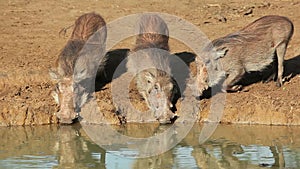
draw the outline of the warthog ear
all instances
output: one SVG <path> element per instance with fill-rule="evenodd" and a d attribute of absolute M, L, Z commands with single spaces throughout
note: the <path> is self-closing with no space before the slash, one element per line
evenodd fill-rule
<path fill-rule="evenodd" d="M 78 105 L 80 108 L 86 103 L 87 103 L 89 97 L 89 93 L 85 92 L 81 95 L 80 103 L 79 101 Z"/>
<path fill-rule="evenodd" d="M 74 73 L 73 77 L 74 75 L 74 80 L 77 82 L 79 82 L 87 78 L 88 76 L 88 72 L 87 68 L 85 68 L 82 66 L 77 67 L 77 65 L 74 71 Z"/>
<path fill-rule="evenodd" d="M 229 50 L 225 47 L 218 49 L 216 49 L 216 57 L 214 59 L 216 60 L 220 58 L 223 58 L 226 54 L 228 51 Z"/>
<path fill-rule="evenodd" d="M 50 69 L 49 70 L 49 74 L 52 80 L 57 81 L 58 81 L 62 78 L 60 74 L 59 76 L 59 74 L 56 70 Z"/>
<path fill-rule="evenodd" d="M 175 91 L 177 89 L 175 88 L 173 83 L 169 83 L 168 86 L 168 87 L 171 91 Z"/>

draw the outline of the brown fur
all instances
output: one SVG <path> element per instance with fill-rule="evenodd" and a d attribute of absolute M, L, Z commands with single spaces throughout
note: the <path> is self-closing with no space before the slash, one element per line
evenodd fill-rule
<path fill-rule="evenodd" d="M 131 51 L 137 51 L 141 49 L 152 48 L 157 48 L 169 51 L 169 47 L 168 42 L 169 38 L 168 36 L 154 33 L 146 33 L 138 35 L 136 40 L 136 44 L 133 50 Z"/>
<path fill-rule="evenodd" d="M 103 18 L 99 15 L 95 13 L 88 13 L 81 16 L 75 21 L 75 25 L 74 29 L 70 38 L 72 40 L 80 40 L 87 41 L 89 37 L 102 27 L 106 25 L 106 24 Z"/>
<path fill-rule="evenodd" d="M 169 39 L 169 33 L 168 28 L 166 24 L 163 19 L 158 16 L 159 15 L 143 15 L 140 20 L 139 25 L 139 35 L 137 36 L 135 46 L 132 51 L 137 51 L 141 49 L 152 48 L 156 48 L 163 49 L 169 51 L 169 47 L 168 43 Z"/>

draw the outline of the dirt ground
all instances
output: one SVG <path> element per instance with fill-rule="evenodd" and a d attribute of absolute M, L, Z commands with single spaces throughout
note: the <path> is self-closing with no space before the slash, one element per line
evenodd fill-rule
<path fill-rule="evenodd" d="M 1 21 L 0 29 L 1 33 L 0 42 L 0 126 L 19 125 L 48 124 L 58 122 L 55 114 L 59 109 L 50 94 L 53 84 L 48 74 L 48 69 L 52 67 L 60 51 L 68 40 L 71 31 L 67 32 L 65 36 L 59 36 L 59 30 L 73 24 L 77 17 L 85 13 L 93 11 L 101 14 L 107 23 L 126 15 L 142 12 L 163 12 L 178 16 L 190 22 L 198 27 L 212 40 L 238 30 L 258 18 L 268 14 L 287 16 L 294 24 L 294 34 L 288 48 L 285 59 L 286 59 L 285 76 L 292 74 L 291 78 L 280 88 L 275 87 L 275 83 L 264 84 L 257 81 L 246 86 L 246 92 L 232 93 L 227 94 L 224 114 L 221 122 L 228 123 L 268 124 L 277 125 L 300 125 L 300 50 L 299 46 L 300 42 L 300 12 L 300 1 L 293 0 L 275 1 L 270 2 L 257 0 L 247 1 L 232 0 L 226 1 L 209 0 L 203 1 L 192 0 L 186 1 L 142 1 L 130 0 L 126 1 L 90 0 L 84 2 L 72 0 L 64 1 L 55 0 L 51 1 L 25 0 L 11 0 L 7 1 L 0 1 Z M 113 110 L 111 102 L 104 99 L 109 99 L 109 84 L 104 89 L 96 93 L 98 102 L 101 108 Z M 199 121 L 205 120 L 210 108 L 210 98 L 200 100 L 201 108 Z M 189 51 L 189 49 L 170 40 L 171 53 Z M 118 44 L 118 48 L 132 48 L 133 41 Z M 114 115 L 110 114 L 112 123 L 117 122 Z"/>

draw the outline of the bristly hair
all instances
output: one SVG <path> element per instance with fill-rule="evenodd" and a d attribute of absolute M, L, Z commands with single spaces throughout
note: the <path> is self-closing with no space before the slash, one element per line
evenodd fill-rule
<path fill-rule="evenodd" d="M 152 48 L 157 48 L 169 51 L 169 47 L 168 43 L 169 39 L 169 31 L 167 25 L 163 19 L 157 15 L 153 14 L 146 14 L 141 17 L 139 24 L 139 34 L 136 39 L 136 43 L 134 48 L 133 51 L 136 51 L 141 49 Z"/>
<path fill-rule="evenodd" d="M 169 47 L 168 42 L 169 37 L 165 35 L 158 34 L 152 33 L 145 33 L 147 34 L 142 34 L 137 36 L 135 48 L 134 47 L 133 51 L 137 51 L 141 49 L 152 48 L 157 48 L 169 51 Z"/>
<path fill-rule="evenodd" d="M 290 23 L 290 27 L 292 28 L 292 32 L 289 37 L 287 37 L 286 41 L 289 41 L 293 33 L 293 25 L 291 21 L 288 18 L 280 16 L 272 15 L 268 15 L 270 16 L 265 16 L 256 20 L 237 32 L 229 34 L 221 38 L 216 39 L 211 43 L 216 47 L 217 47 L 228 44 L 233 45 L 250 42 L 256 41 L 260 41 L 264 40 L 263 38 L 266 31 L 267 30 L 271 29 L 274 25 L 274 23 L 276 23 L 280 24 L 284 20 L 289 23 Z"/>
<path fill-rule="evenodd" d="M 70 39 L 78 39 L 82 40 L 87 41 L 89 37 L 95 33 L 98 30 L 102 28 L 102 29 L 106 29 L 106 24 L 103 18 L 99 15 L 95 13 L 88 13 L 79 17 L 75 22 L 75 26 Z"/>

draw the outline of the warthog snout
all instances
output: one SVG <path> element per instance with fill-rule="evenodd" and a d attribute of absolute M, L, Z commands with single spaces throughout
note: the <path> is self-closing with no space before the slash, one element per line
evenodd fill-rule
<path fill-rule="evenodd" d="M 162 87 L 159 83 L 155 83 L 153 88 L 149 91 L 148 98 L 148 104 L 150 109 L 154 112 L 155 116 L 156 119 L 162 124 L 170 123 L 175 120 L 175 119 L 177 116 L 176 114 L 172 112 L 172 110 L 174 107 L 173 103 L 170 101 L 173 100 L 173 93 L 174 87 L 172 83 L 167 84 L 169 85 L 163 86 Z"/>
<path fill-rule="evenodd" d="M 59 80 L 51 94 L 57 103 L 59 106 L 60 104 L 60 109 L 58 113 L 56 114 L 60 121 L 60 123 L 72 123 L 72 120 L 76 118 L 77 114 L 75 111 L 73 83 L 71 78 L 63 78 Z"/>

